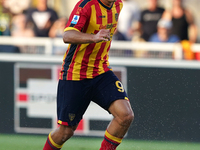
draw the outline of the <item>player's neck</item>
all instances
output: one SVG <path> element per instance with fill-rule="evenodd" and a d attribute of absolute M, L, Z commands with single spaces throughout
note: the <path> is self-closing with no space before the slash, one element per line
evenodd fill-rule
<path fill-rule="evenodd" d="M 108 0 L 100 0 L 103 4 L 109 7 L 111 7 L 113 4 L 113 2 L 109 2 Z"/>

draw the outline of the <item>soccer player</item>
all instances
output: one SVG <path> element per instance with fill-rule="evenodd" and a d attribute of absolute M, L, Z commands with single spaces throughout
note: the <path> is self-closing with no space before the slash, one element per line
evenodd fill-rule
<path fill-rule="evenodd" d="M 80 121 L 90 102 L 93 101 L 113 115 L 113 119 L 108 126 L 103 140 L 101 144 L 100 150 L 115 150 L 121 142 L 129 127 L 134 117 L 129 100 L 122 84 L 112 71 L 109 65 L 108 58 L 108 53 L 114 31 L 116 30 L 119 14 L 123 4 L 121 0 L 80 0 L 76 5 L 71 14 L 68 22 L 64 31 L 63 40 L 66 43 L 70 43 L 64 57 L 58 86 L 57 99 L 57 112 L 59 128 L 50 133 L 44 146 L 43 150 L 57 150 L 61 149 L 63 144 L 73 135 Z"/>

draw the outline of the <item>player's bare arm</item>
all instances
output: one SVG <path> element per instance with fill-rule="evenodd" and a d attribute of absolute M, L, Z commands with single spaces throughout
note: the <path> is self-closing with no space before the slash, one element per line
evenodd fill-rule
<path fill-rule="evenodd" d="M 78 44 L 93 43 L 97 43 L 103 41 L 109 41 L 110 39 L 110 31 L 106 29 L 102 29 L 96 34 L 92 34 L 84 33 L 74 30 L 69 30 L 64 32 L 63 39 L 64 43 Z"/>

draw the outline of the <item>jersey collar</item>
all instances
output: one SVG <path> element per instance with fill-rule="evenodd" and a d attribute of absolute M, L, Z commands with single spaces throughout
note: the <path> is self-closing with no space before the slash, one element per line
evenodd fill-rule
<path fill-rule="evenodd" d="M 114 3 L 113 2 L 112 6 L 110 6 L 110 7 L 105 4 L 100 0 L 97 1 L 105 8 L 109 10 L 112 8 Z"/>

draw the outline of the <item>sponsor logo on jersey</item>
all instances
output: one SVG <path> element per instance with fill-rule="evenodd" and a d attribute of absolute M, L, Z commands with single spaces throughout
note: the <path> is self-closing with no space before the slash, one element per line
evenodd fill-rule
<path fill-rule="evenodd" d="M 106 16 L 104 14 L 103 16 L 99 16 L 99 18 L 106 18 Z"/>
<path fill-rule="evenodd" d="M 116 24 L 111 24 L 103 25 L 101 24 L 99 28 L 100 29 L 111 29 L 116 27 L 118 25 Z"/>

